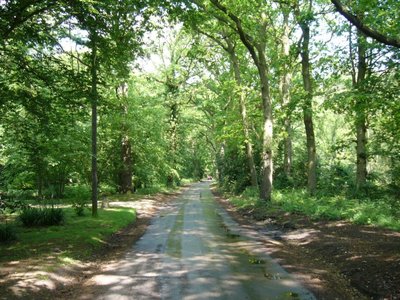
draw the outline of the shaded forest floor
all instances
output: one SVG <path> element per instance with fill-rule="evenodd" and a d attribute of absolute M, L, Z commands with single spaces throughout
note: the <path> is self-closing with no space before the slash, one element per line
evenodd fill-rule
<path fill-rule="evenodd" d="M 214 189 L 214 193 L 219 201 L 238 222 L 244 226 L 249 226 L 271 238 L 272 242 L 269 247 L 273 256 L 290 272 L 294 273 L 303 284 L 313 292 L 318 299 L 400 299 L 400 233 L 393 231 L 370 226 L 363 226 L 341 221 L 313 221 L 303 215 L 287 213 L 283 211 L 275 210 L 266 216 L 256 219 L 252 216 L 257 216 L 257 212 L 253 210 L 243 210 L 235 208 L 228 200 L 223 198 Z"/>

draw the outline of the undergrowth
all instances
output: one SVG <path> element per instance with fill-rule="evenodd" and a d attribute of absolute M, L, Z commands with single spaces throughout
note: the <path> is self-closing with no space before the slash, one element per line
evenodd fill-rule
<path fill-rule="evenodd" d="M 43 226 L 62 225 L 65 220 L 65 215 L 64 211 L 60 208 L 28 208 L 21 211 L 19 216 L 19 220 L 21 221 L 24 226 L 28 227 L 39 226 Z"/>
<path fill-rule="evenodd" d="M 276 190 L 273 194 L 273 199 L 271 203 L 266 203 L 259 200 L 257 191 L 253 189 L 247 189 L 239 196 L 230 197 L 230 202 L 240 209 L 245 210 L 252 213 L 256 219 L 260 219 L 264 216 L 268 216 L 268 213 L 275 209 L 281 209 L 287 212 L 303 214 L 314 220 L 347 220 L 357 224 L 378 226 L 400 231 L 400 201 L 394 198 L 384 197 L 380 199 L 349 199 L 342 195 L 332 196 L 310 196 L 305 190 Z"/>

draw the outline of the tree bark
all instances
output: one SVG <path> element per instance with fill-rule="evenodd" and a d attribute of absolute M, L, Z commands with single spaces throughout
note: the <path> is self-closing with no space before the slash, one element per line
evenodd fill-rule
<path fill-rule="evenodd" d="M 121 142 L 122 144 L 121 151 L 122 169 L 120 172 L 120 192 L 124 194 L 128 192 L 133 190 L 132 177 L 132 149 L 129 137 L 128 135 L 124 135 Z"/>
<path fill-rule="evenodd" d="M 358 192 L 364 188 L 366 184 L 367 172 L 367 153 L 366 149 L 367 139 L 366 133 L 367 129 L 366 123 L 365 102 L 362 97 L 358 96 L 357 97 L 355 105 L 356 120 L 355 124 L 356 130 L 357 144 L 356 148 L 357 158 L 356 166 L 357 164 L 356 179 L 356 191 Z M 356 88 L 359 92 L 362 92 L 367 70 L 366 55 L 365 39 L 360 31 L 358 31 L 357 36 L 357 48 L 358 58 Z"/>
<path fill-rule="evenodd" d="M 244 94 L 239 61 L 236 55 L 232 42 L 231 42 L 228 37 L 227 42 L 228 45 L 227 50 L 230 56 L 232 69 L 233 69 L 236 83 L 239 90 L 239 102 L 243 128 L 243 132 L 245 140 L 246 152 L 246 156 L 249 168 L 251 179 L 251 186 L 257 188 L 258 188 L 258 178 L 254 161 L 253 147 L 251 141 L 247 116 L 247 111 Z"/>
<path fill-rule="evenodd" d="M 303 84 L 305 92 L 305 97 L 303 105 L 303 117 L 305 128 L 306 133 L 307 149 L 308 158 L 307 165 L 308 182 L 307 183 L 308 190 L 310 194 L 314 194 L 316 190 L 317 183 L 316 168 L 316 147 L 313 123 L 313 110 L 312 106 L 313 94 L 311 68 L 309 54 L 310 28 L 307 20 L 303 21 L 300 21 L 300 26 L 302 30 L 303 36 L 302 47 L 301 52 L 302 62 L 302 70 Z"/>
<path fill-rule="evenodd" d="M 261 83 L 261 93 L 263 108 L 263 132 L 262 155 L 262 178 L 260 188 L 260 198 L 266 201 L 271 201 L 273 182 L 273 162 L 272 153 L 273 131 L 272 106 L 270 94 L 270 86 L 267 74 L 269 72 L 265 54 L 265 47 L 262 45 L 258 45 L 257 49 L 259 54 L 259 63 L 257 66 Z"/>
<path fill-rule="evenodd" d="M 225 154 L 225 144 L 223 141 L 219 146 L 218 150 L 216 152 L 217 172 L 218 173 L 217 176 L 220 187 L 221 186 L 224 184 L 225 178 L 225 170 L 224 166 Z"/>
<path fill-rule="evenodd" d="M 169 107 L 170 111 L 169 126 L 170 124 L 170 155 L 172 165 L 175 169 L 177 166 L 177 160 L 178 138 L 178 113 L 179 105 L 176 101 L 175 98 L 177 93 L 173 92 L 170 95 L 172 103 Z M 174 184 L 177 180 L 176 176 L 174 172 L 170 172 L 167 177 L 167 186 L 173 186 Z"/>
<path fill-rule="evenodd" d="M 117 95 L 122 103 L 121 106 L 121 112 L 124 117 L 123 118 L 121 132 L 122 133 L 121 140 L 121 158 L 122 166 L 119 175 L 119 188 L 120 192 L 124 194 L 132 190 L 133 186 L 132 181 L 132 151 L 131 142 L 129 136 L 128 128 L 125 121 L 127 117 L 128 113 L 128 106 L 127 102 L 128 92 L 128 87 L 127 83 L 122 83 L 117 89 Z"/>
<path fill-rule="evenodd" d="M 289 65 L 288 60 L 290 53 L 290 45 L 289 36 L 290 32 L 289 21 L 289 13 L 284 10 L 283 15 L 284 18 L 283 23 L 284 25 L 282 39 L 282 53 L 284 62 L 283 67 L 280 85 L 280 91 L 282 102 L 282 106 L 285 111 L 284 126 L 285 133 L 284 144 L 284 172 L 287 179 L 291 176 L 292 164 L 292 129 L 290 112 L 288 107 L 290 103 L 291 98 L 290 91 L 290 86 L 292 78 Z"/>
<path fill-rule="evenodd" d="M 91 48 L 91 64 L 90 68 L 91 74 L 91 96 L 92 118 L 91 138 L 92 144 L 92 151 L 91 158 L 92 168 L 91 172 L 92 184 L 92 191 L 91 195 L 92 207 L 92 216 L 95 217 L 97 216 L 98 187 L 97 166 L 97 114 L 98 92 L 97 88 L 98 76 L 98 66 L 99 68 L 97 57 L 97 38 L 98 38 L 96 29 L 92 29 L 90 33 Z"/>

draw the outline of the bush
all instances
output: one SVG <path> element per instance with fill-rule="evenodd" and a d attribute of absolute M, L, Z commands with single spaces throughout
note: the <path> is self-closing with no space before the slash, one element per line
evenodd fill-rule
<path fill-rule="evenodd" d="M 154 185 L 150 187 L 141 188 L 136 191 L 137 194 L 142 195 L 150 195 L 159 193 L 165 191 L 169 190 L 167 189 L 169 188 L 157 185 Z"/>
<path fill-rule="evenodd" d="M 91 195 L 91 190 L 89 186 L 85 185 L 72 185 L 70 186 L 66 186 L 64 192 L 65 198 L 70 199 L 80 199 L 89 200 Z"/>
<path fill-rule="evenodd" d="M 19 215 L 19 219 L 23 224 L 23 225 L 27 227 L 38 226 L 43 226 L 60 225 L 64 223 L 65 219 L 65 215 L 62 209 L 58 208 L 30 208 L 22 211 L 23 212 Z"/>
<path fill-rule="evenodd" d="M 305 214 L 315 220 L 349 220 L 357 224 L 367 224 L 376 225 L 396 230 L 400 230 L 399 210 L 398 211 L 399 204 L 397 199 L 387 197 L 385 198 L 372 200 L 370 199 L 350 199 L 342 195 L 332 196 L 326 196 L 310 197 L 306 191 L 296 190 L 291 191 L 285 190 L 274 191 L 274 198 L 273 202 L 281 207 L 285 211 Z"/>
<path fill-rule="evenodd" d="M 87 202 L 85 199 L 81 198 L 75 198 L 77 199 L 72 199 L 71 202 L 73 208 L 77 216 L 84 216 L 84 211 L 86 207 L 87 209 Z"/>
<path fill-rule="evenodd" d="M 248 187 L 243 191 L 242 196 L 243 197 L 248 198 L 252 198 L 259 199 L 259 192 L 258 188 L 252 187 Z"/>
<path fill-rule="evenodd" d="M 0 199 L 0 213 L 13 213 L 19 210 L 22 210 L 27 208 L 30 206 L 25 202 L 20 200 L 8 199 Z"/>
<path fill-rule="evenodd" d="M 7 191 L 7 196 L 11 199 L 26 200 L 35 199 L 36 194 L 36 190 L 30 189 L 13 189 Z"/>
<path fill-rule="evenodd" d="M 5 224 L 0 224 L 0 242 L 6 242 L 16 240 L 17 236 L 16 235 L 16 231 L 14 226 L 13 225 Z"/>

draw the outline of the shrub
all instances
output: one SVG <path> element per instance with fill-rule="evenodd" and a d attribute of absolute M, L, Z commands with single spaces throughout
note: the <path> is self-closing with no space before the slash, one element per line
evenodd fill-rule
<path fill-rule="evenodd" d="M 70 186 L 66 186 L 65 189 L 65 193 L 64 191 L 65 198 L 70 199 L 81 199 L 88 200 L 90 199 L 91 191 L 90 187 L 86 185 L 72 185 Z"/>
<path fill-rule="evenodd" d="M 86 207 L 87 209 L 87 202 L 85 199 L 81 198 L 75 198 L 77 199 L 72 199 L 71 202 L 73 208 L 77 216 L 84 216 L 84 211 Z"/>
<path fill-rule="evenodd" d="M 27 208 L 30 206 L 25 202 L 20 200 L 8 199 L 0 199 L 0 213 L 13 213 L 19 210 L 22 210 Z"/>
<path fill-rule="evenodd" d="M 16 240 L 17 236 L 16 235 L 16 231 L 14 226 L 13 225 L 5 224 L 0 224 L 0 242 L 6 242 Z"/>
<path fill-rule="evenodd" d="M 116 186 L 114 186 L 109 184 L 101 183 L 99 189 L 99 194 L 102 196 L 109 196 L 115 194 L 117 190 Z"/>
<path fill-rule="evenodd" d="M 23 225 L 28 227 L 37 226 L 43 226 L 60 225 L 64 223 L 65 219 L 65 215 L 62 209 L 58 208 L 30 208 L 22 211 L 23 212 L 19 215 L 19 219 L 23 224 Z"/>

